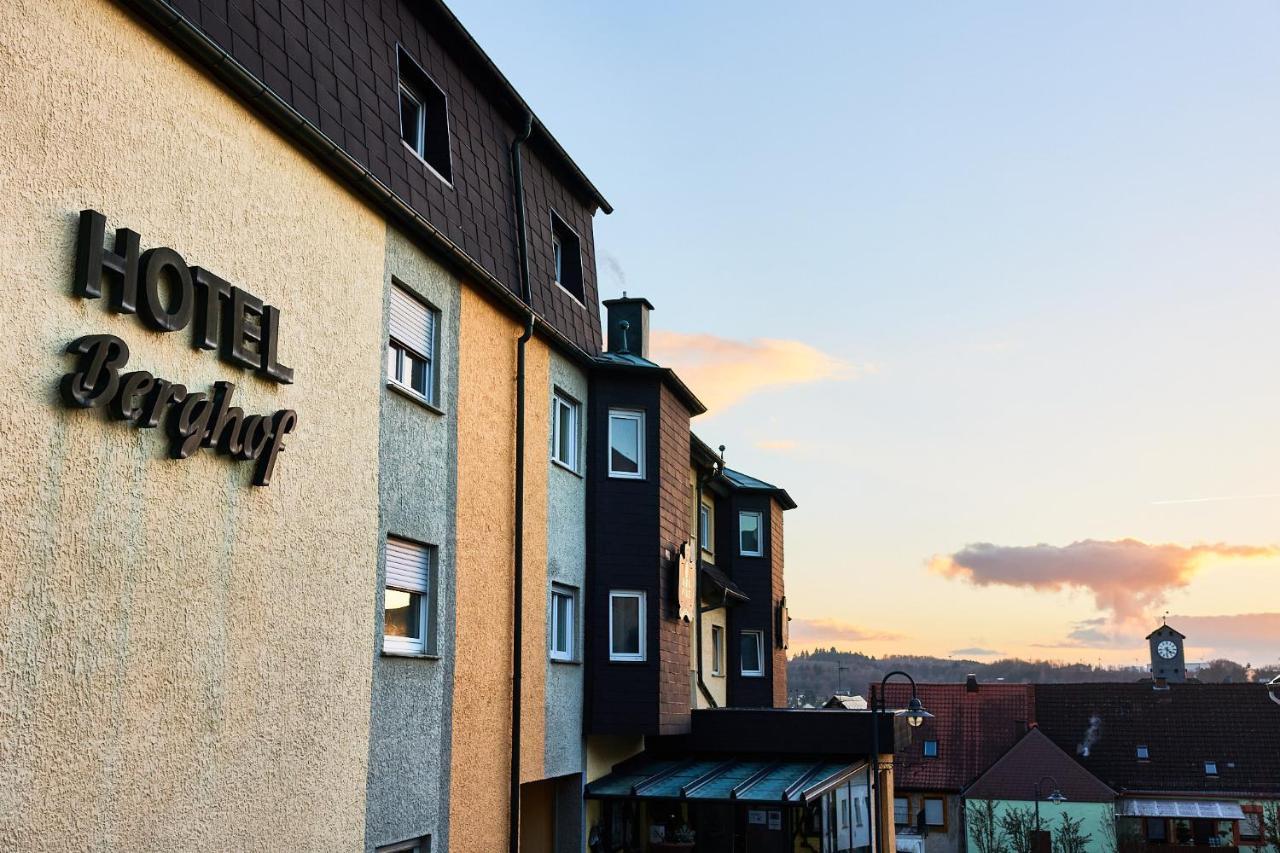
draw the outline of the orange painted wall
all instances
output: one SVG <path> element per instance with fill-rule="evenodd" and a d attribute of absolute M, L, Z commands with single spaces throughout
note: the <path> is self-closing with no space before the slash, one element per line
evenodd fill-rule
<path fill-rule="evenodd" d="M 512 663 L 516 340 L 521 326 L 477 291 L 464 286 L 461 294 L 458 381 L 458 448 L 456 618 L 450 802 L 450 848 L 456 851 L 486 853 L 506 848 L 510 762 Z M 546 578 L 546 462 L 544 449 L 549 443 L 548 351 L 535 337 L 527 347 L 526 492 L 524 686 L 522 693 L 522 779 L 540 778 L 543 763 Z"/>

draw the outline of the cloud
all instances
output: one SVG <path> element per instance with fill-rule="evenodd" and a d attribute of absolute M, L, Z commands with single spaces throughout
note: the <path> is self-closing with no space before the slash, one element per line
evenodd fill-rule
<path fill-rule="evenodd" d="M 799 443 L 793 440 L 787 439 L 777 439 L 773 440 L 759 440 L 753 443 L 757 449 L 784 453 L 791 452 L 799 448 Z"/>
<path fill-rule="evenodd" d="M 950 654 L 954 656 L 969 657 L 996 657 L 1004 654 L 1000 651 L 978 647 L 967 647 L 951 650 Z"/>
<path fill-rule="evenodd" d="M 789 631 L 791 645 L 811 647 L 828 645 L 841 641 L 848 642 L 893 641 L 904 639 L 903 635 L 897 633 L 868 630 L 848 623 L 833 619 L 812 619 L 796 618 L 791 621 Z"/>
<path fill-rule="evenodd" d="M 1280 612 L 1262 613 L 1200 616 L 1169 615 L 1169 624 L 1187 636 L 1187 645 L 1211 657 L 1225 656 L 1242 663 L 1250 661 L 1258 665 L 1275 661 L 1280 655 Z M 1064 641 L 1053 643 L 1035 643 L 1036 648 L 1055 648 L 1132 649 L 1140 658 L 1146 654 L 1145 636 L 1151 625 L 1131 626 L 1107 630 L 1107 618 L 1098 618 L 1076 622 Z"/>
<path fill-rule="evenodd" d="M 1232 559 L 1272 558 L 1280 554 L 1276 546 L 1252 546 L 1208 544 L 1187 547 L 1170 544 L 1150 544 L 1132 539 L 1111 541 L 1085 540 L 1066 545 L 1002 546 L 986 543 L 974 543 L 951 555 L 934 556 L 929 569 L 945 577 L 963 580 L 979 586 L 1001 586 L 1050 591 L 1078 589 L 1091 592 L 1098 608 L 1120 621 L 1150 616 L 1170 590 L 1184 587 L 1209 562 Z M 1077 627 L 1079 641 L 1102 641 L 1103 635 L 1098 626 L 1086 623 Z"/>
<path fill-rule="evenodd" d="M 694 392 L 712 411 L 720 411 L 763 389 L 826 381 L 847 381 L 874 370 L 871 366 L 855 366 L 799 341 L 763 338 L 746 341 L 737 341 L 706 334 L 688 334 L 655 330 L 651 335 L 651 347 L 655 361 L 675 368 Z"/>

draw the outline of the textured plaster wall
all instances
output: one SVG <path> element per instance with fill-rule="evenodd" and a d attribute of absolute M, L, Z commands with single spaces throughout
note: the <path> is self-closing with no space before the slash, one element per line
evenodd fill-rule
<path fill-rule="evenodd" d="M 548 461 L 547 515 L 547 583 L 561 583 L 578 591 L 577 610 L 575 614 L 577 646 L 574 663 L 553 662 L 549 659 L 549 641 L 540 652 L 546 667 L 545 711 L 546 727 L 545 772 L 547 776 L 559 776 L 583 771 L 583 682 L 582 647 L 586 541 L 586 482 L 583 476 Z M 550 360 L 550 384 L 579 401 L 579 441 L 584 444 L 587 433 L 587 380 L 584 373 L 562 356 L 552 352 Z M 580 447 L 578 472 L 585 472 L 585 448 Z M 544 590 L 544 608 L 549 612 L 550 588 Z M 550 459 L 550 438 L 548 434 L 547 455 Z"/>
<path fill-rule="evenodd" d="M 513 593 L 514 449 L 516 343 L 522 327 L 471 288 L 461 292 L 457 404 L 456 627 L 454 670 L 458 686 L 453 697 L 449 818 L 450 850 L 488 852 L 506 847 L 511 718 Z M 527 350 L 527 407 L 525 592 L 524 681 L 522 724 L 522 778 L 540 778 L 542 772 L 545 635 L 546 462 L 541 449 L 547 446 L 549 359 L 547 349 L 534 338 Z"/>
<path fill-rule="evenodd" d="M 384 230 L 381 220 L 113 5 L 95 0 L 18 0 L 0 16 L 0 267 L 6 298 L 0 329 L 6 348 L 0 379 L 0 501 L 0 850 L 352 850 L 364 845 L 373 608 L 368 606 L 378 547 L 377 422 L 381 349 Z M 77 211 L 86 206 L 142 234 L 143 247 L 167 246 L 282 309 L 280 357 L 297 371 L 294 385 L 268 383 L 189 346 L 189 331 L 161 334 L 70 293 Z M 237 383 L 236 403 L 252 413 L 294 408 L 300 416 L 268 488 L 250 487 L 251 466 L 203 450 L 183 461 L 168 460 L 165 436 L 60 405 L 53 388 L 73 362 L 62 350 L 75 336 L 114 333 L 130 343 L 131 365 L 201 390 L 220 378 Z"/>
<path fill-rule="evenodd" d="M 436 547 L 434 656 L 425 659 L 382 655 L 384 565 L 380 549 L 376 577 L 371 577 L 365 601 L 374 613 L 373 676 L 366 831 L 366 849 L 429 834 L 437 851 L 447 849 L 447 815 L 442 804 L 449 790 L 449 729 L 453 691 L 455 556 L 453 507 L 456 499 L 456 421 L 460 285 L 447 271 L 394 229 L 388 229 L 384 291 L 387 307 L 393 281 L 431 304 L 439 313 L 439 414 L 385 385 L 382 392 L 379 442 L 381 531 Z"/>

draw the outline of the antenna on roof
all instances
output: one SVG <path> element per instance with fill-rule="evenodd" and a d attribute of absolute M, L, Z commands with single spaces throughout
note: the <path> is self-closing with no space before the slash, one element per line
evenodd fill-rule
<path fill-rule="evenodd" d="M 1167 623 L 1168 611 L 1166 610 L 1162 618 L 1163 620 L 1163 624 L 1167 627 Z"/>
<path fill-rule="evenodd" d="M 719 448 L 720 459 L 723 464 L 724 461 L 724 457 L 726 446 L 722 443 Z"/>

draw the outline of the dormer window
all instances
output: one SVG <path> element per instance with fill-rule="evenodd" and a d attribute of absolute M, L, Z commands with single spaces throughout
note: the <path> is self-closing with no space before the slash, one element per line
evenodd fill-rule
<path fill-rule="evenodd" d="M 555 283 L 565 290 L 577 301 L 585 304 L 580 243 L 578 235 L 553 211 L 551 215 L 553 276 Z"/>
<path fill-rule="evenodd" d="M 434 172 L 447 183 L 451 182 L 451 170 L 447 103 L 444 91 L 401 49 L 398 54 L 400 128 L 402 142 Z"/>
<path fill-rule="evenodd" d="M 1210 760 L 1206 760 L 1204 763 L 1205 776 L 1218 776 L 1218 770 L 1216 761 Z"/>
<path fill-rule="evenodd" d="M 1136 750 L 1136 756 L 1139 761 L 1149 761 L 1149 747 L 1146 745 L 1137 745 Z"/>

